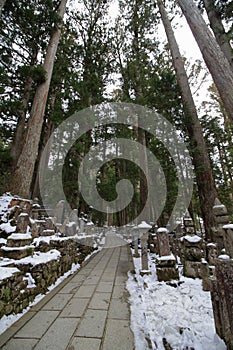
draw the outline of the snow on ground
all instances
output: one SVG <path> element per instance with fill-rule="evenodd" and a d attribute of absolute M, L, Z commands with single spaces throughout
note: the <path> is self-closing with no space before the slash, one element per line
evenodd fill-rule
<path fill-rule="evenodd" d="M 151 275 L 140 276 L 139 271 L 141 267 L 141 258 L 134 258 L 136 270 L 136 275 L 129 274 L 127 285 L 130 294 L 131 314 L 131 327 L 135 336 L 135 350 L 142 350 L 151 349 L 164 350 L 163 337 L 169 343 L 173 350 L 226 350 L 225 344 L 217 335 L 215 330 L 210 293 L 202 291 L 202 284 L 200 279 L 192 279 L 181 276 L 180 280 L 181 284 L 176 287 L 168 285 L 164 282 L 158 282 L 156 275 L 155 263 L 151 260 L 156 256 L 152 253 L 149 257 L 149 264 L 152 271 Z"/>

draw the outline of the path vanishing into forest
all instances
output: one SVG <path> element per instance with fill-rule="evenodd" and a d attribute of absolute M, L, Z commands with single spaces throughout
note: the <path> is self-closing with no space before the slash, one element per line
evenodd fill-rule
<path fill-rule="evenodd" d="M 134 350 L 134 337 L 130 327 L 130 311 L 128 301 L 128 292 L 125 287 L 127 279 L 127 273 L 131 268 L 132 261 L 129 247 L 125 245 L 112 248 L 115 237 L 118 245 L 119 239 L 113 234 L 108 234 L 105 247 L 82 266 L 80 270 L 65 280 L 28 311 L 27 313 L 0 336 L 0 349 L 5 350 L 75 350 Z"/>

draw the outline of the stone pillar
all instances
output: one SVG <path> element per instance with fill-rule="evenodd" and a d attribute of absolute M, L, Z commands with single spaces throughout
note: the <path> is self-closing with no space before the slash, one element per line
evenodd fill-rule
<path fill-rule="evenodd" d="M 189 214 L 187 213 L 184 217 L 183 221 L 184 225 L 184 227 L 186 234 L 194 234 L 195 232 L 195 226 L 193 221 Z"/>
<path fill-rule="evenodd" d="M 158 247 L 160 258 L 159 256 L 156 260 L 156 271 L 158 279 L 158 281 L 167 281 L 177 279 L 175 280 L 179 279 L 179 274 L 178 269 L 176 265 L 176 260 L 173 254 L 171 254 L 169 242 L 168 231 L 166 228 L 159 228 L 157 231 Z"/>
<path fill-rule="evenodd" d="M 213 266 L 209 266 L 208 262 L 204 259 L 202 259 L 200 269 L 202 280 L 202 287 L 203 291 L 210 291 L 212 287 L 212 281 L 214 278 L 215 271 L 215 267 Z"/>
<path fill-rule="evenodd" d="M 152 274 L 151 273 L 148 266 L 148 230 L 152 228 L 152 226 L 148 224 L 144 221 L 142 221 L 138 226 L 139 231 L 140 235 L 141 243 L 141 264 L 142 268 L 140 272 L 141 275 L 150 274 Z"/>
<path fill-rule="evenodd" d="M 211 292 L 211 296 L 213 308 L 215 324 L 216 330 L 218 335 L 225 341 L 227 345 L 227 349 L 232 350 L 233 348 L 233 259 L 216 259 L 216 279 L 212 283 Z"/>
<path fill-rule="evenodd" d="M 137 226 L 134 226 L 132 229 L 133 242 L 134 248 L 134 252 L 133 256 L 136 258 L 140 257 L 140 255 L 138 249 L 138 243 L 139 235 L 139 231 Z"/>
<path fill-rule="evenodd" d="M 204 252 L 202 248 L 202 238 L 196 235 L 192 234 L 188 235 L 185 235 L 185 236 L 181 238 L 182 242 L 182 261 L 184 268 L 183 270 L 184 276 L 194 278 L 201 278 L 201 263 L 203 257 L 204 259 Z"/>
<path fill-rule="evenodd" d="M 39 204 L 39 200 L 40 199 L 36 198 L 33 200 L 32 207 L 32 219 L 37 220 L 39 217 L 39 209 L 41 208 Z"/>
<path fill-rule="evenodd" d="M 29 217 L 28 213 L 21 213 L 18 217 L 16 225 L 16 232 L 21 233 L 25 233 L 27 232 L 27 228 L 29 224 Z"/>
<path fill-rule="evenodd" d="M 56 222 L 59 223 L 63 224 L 64 220 L 65 210 L 65 202 L 64 200 L 60 200 L 57 204 L 55 210 L 55 212 Z"/>
<path fill-rule="evenodd" d="M 215 263 L 218 256 L 217 253 L 217 245 L 213 243 L 208 243 L 206 246 L 206 260 L 203 258 L 201 262 L 201 267 L 200 269 L 202 281 L 202 286 L 204 291 L 210 291 L 211 289 L 212 281 L 214 277 L 215 271 Z"/>
<path fill-rule="evenodd" d="M 224 232 L 224 243 L 226 254 L 233 259 L 233 224 L 228 224 L 230 225 L 225 225 L 223 226 Z"/>
<path fill-rule="evenodd" d="M 160 256 L 168 256 L 171 254 L 170 249 L 169 241 L 168 230 L 165 228 L 158 228 L 157 232 L 158 246 L 158 252 Z"/>
<path fill-rule="evenodd" d="M 214 243 L 208 243 L 206 246 L 207 258 L 207 262 L 208 260 L 209 265 L 215 265 L 215 262 L 218 256 L 217 247 L 218 246 Z"/>
<path fill-rule="evenodd" d="M 71 222 L 75 222 L 76 225 L 78 225 L 78 211 L 77 209 L 73 209 L 69 217 L 69 221 Z"/>
<path fill-rule="evenodd" d="M 2 256 L 8 258 L 17 260 L 25 257 L 31 255 L 33 255 L 35 247 L 31 245 L 32 240 L 32 236 L 31 233 L 27 232 L 27 230 L 29 223 L 29 217 L 28 213 L 23 212 L 18 216 L 16 224 L 16 232 L 8 236 L 6 246 L 2 246 L 0 249 L 0 256 Z"/>
<path fill-rule="evenodd" d="M 213 208 L 214 215 L 215 215 L 216 226 L 217 227 L 213 228 L 213 239 L 214 243 L 218 243 L 217 244 L 218 253 L 219 255 L 224 247 L 224 231 L 223 226 L 229 223 L 229 217 L 227 214 L 227 210 L 225 206 L 226 205 L 221 204 L 221 203 L 217 197 L 215 200 L 215 204 Z"/>
<path fill-rule="evenodd" d="M 79 220 L 80 226 L 80 233 L 84 233 L 84 220 L 82 218 Z"/>
<path fill-rule="evenodd" d="M 77 230 L 75 222 L 69 222 L 71 223 L 67 223 L 65 229 L 65 234 L 68 236 L 74 236 L 76 234 L 76 230 Z"/>

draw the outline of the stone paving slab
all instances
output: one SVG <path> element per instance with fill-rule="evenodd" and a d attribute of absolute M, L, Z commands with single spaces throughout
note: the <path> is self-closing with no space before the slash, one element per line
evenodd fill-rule
<path fill-rule="evenodd" d="M 43 310 L 62 310 L 68 302 L 72 296 L 71 294 L 60 294 L 60 293 L 56 295 L 43 307 Z"/>
<path fill-rule="evenodd" d="M 85 338 L 75 337 L 70 345 L 67 350 L 99 350 L 100 348 L 101 343 L 101 339 L 91 338 Z"/>
<path fill-rule="evenodd" d="M 24 327 L 21 328 L 19 332 L 16 333 L 15 337 L 20 338 L 36 338 L 40 339 L 53 322 L 57 317 L 59 313 L 59 311 L 40 311 L 32 318 L 31 322 L 27 323 Z"/>
<path fill-rule="evenodd" d="M 91 309 L 104 310 L 108 310 L 109 306 L 110 299 L 111 297 L 111 293 L 106 293 L 96 292 L 93 296 L 90 302 L 89 307 Z"/>
<path fill-rule="evenodd" d="M 5 333 L 0 336 L 0 349 L 7 350 L 96 350 L 134 350 L 134 340 L 132 332 L 130 328 L 130 319 L 129 306 L 127 302 L 128 293 L 125 288 L 125 284 L 127 280 L 127 272 L 131 269 L 130 264 L 130 251 L 127 246 L 112 248 L 105 248 L 97 254 L 92 257 L 77 273 L 69 277 L 47 295 L 36 305 L 18 321 L 8 329 Z M 109 235 L 107 240 L 110 238 L 113 243 L 114 237 Z"/>
<path fill-rule="evenodd" d="M 55 320 L 55 321 L 38 343 L 35 348 L 35 350 L 65 350 L 68 345 L 69 341 L 75 330 L 80 319 L 76 318 L 59 318 Z"/>
<path fill-rule="evenodd" d="M 70 302 L 68 302 L 68 303 L 61 313 L 60 316 L 61 317 L 81 317 L 83 314 L 89 302 L 89 298 L 83 298 L 79 300 L 75 299 L 77 298 L 72 298 Z"/>
<path fill-rule="evenodd" d="M 103 346 L 101 350 L 132 350 L 134 349 L 134 345 L 133 336 L 130 334 L 129 329 L 129 321 L 123 320 L 118 320 L 108 319 L 106 327 L 106 332 L 105 337 L 103 342 Z"/>
<path fill-rule="evenodd" d="M 107 315 L 107 311 L 103 310 L 96 310 L 88 309 L 85 314 L 78 327 L 77 331 L 75 335 L 82 337 L 87 337 L 102 338 L 103 336 L 104 328 Z"/>
<path fill-rule="evenodd" d="M 5 350 L 31 350 L 35 346 L 38 341 L 38 339 L 16 339 L 12 338 L 7 344 L 7 345 L 0 349 Z"/>

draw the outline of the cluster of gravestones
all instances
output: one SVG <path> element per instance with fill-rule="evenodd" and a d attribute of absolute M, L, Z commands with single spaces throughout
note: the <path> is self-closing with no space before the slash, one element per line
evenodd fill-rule
<path fill-rule="evenodd" d="M 164 281 L 179 280 L 179 275 L 177 266 L 178 261 L 183 268 L 183 275 L 187 277 L 196 278 L 202 278 L 203 291 L 210 291 L 213 307 L 216 330 L 219 336 L 226 342 L 228 349 L 233 349 L 233 226 L 230 222 L 226 207 L 216 199 L 215 204 L 213 209 L 215 216 L 216 225 L 213 229 L 213 242 L 206 242 L 203 236 L 195 234 L 195 227 L 193 221 L 188 214 L 185 216 L 183 222 L 183 232 L 178 228 L 174 235 L 170 235 L 166 228 L 159 228 L 154 232 L 149 234 L 148 241 L 148 246 L 151 252 L 156 253 L 156 270 L 158 281 Z M 138 236 L 134 243 L 135 249 L 135 258 L 140 256 L 137 245 Z M 143 256 L 143 247 L 145 245 L 141 236 L 142 254 Z M 144 263 L 144 267 L 148 267 L 148 262 Z"/>
<path fill-rule="evenodd" d="M 54 210 L 44 208 L 40 206 L 37 199 L 32 201 L 21 199 L 13 198 L 9 206 L 9 218 L 11 225 L 15 225 L 15 229 L 14 232 L 7 236 L 7 240 L 5 244 L 1 244 L 0 249 L 0 256 L 7 258 L 18 260 L 24 258 L 24 257 L 33 255 L 35 247 L 32 243 L 33 239 L 42 236 L 67 236 L 71 237 L 79 233 L 80 236 L 84 236 L 82 245 L 94 246 L 92 237 L 88 238 L 88 236 L 98 232 L 98 227 L 97 229 L 89 218 L 84 214 L 79 218 L 77 209 L 75 209 L 67 217 L 65 210 L 65 201 L 58 202 Z"/>

